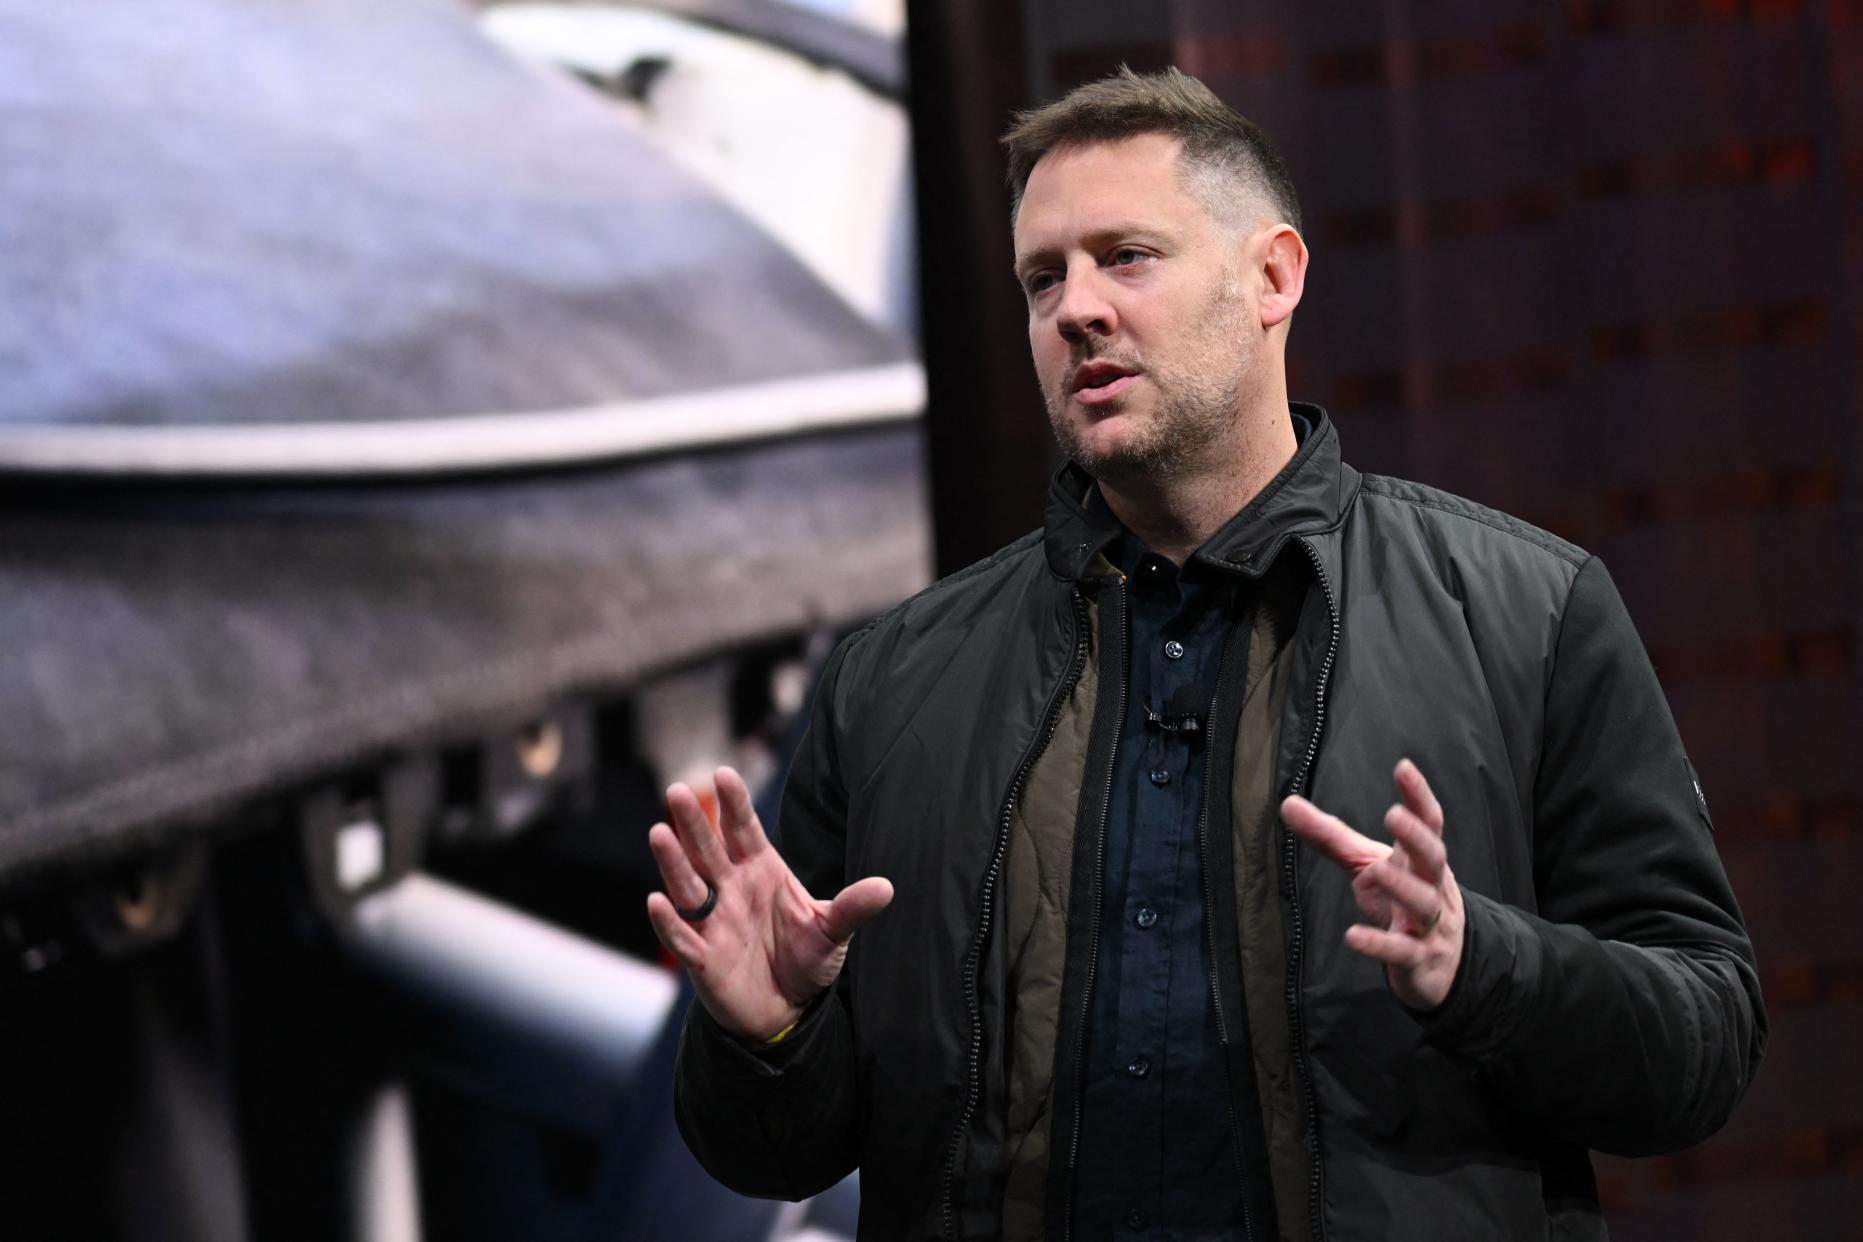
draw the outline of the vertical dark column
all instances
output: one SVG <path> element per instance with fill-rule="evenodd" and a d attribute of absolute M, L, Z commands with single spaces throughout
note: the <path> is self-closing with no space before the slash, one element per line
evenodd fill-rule
<path fill-rule="evenodd" d="M 1055 458 L 1027 351 L 1026 310 L 1012 278 L 1013 256 L 1002 157 L 996 142 L 1013 110 L 1029 105 L 1020 6 L 980 0 L 913 0 L 908 6 L 908 43 L 921 274 L 922 333 L 928 379 L 927 437 L 937 570 L 941 576 L 969 563 L 1039 523 L 1045 480 Z"/>
<path fill-rule="evenodd" d="M 223 935 L 228 1034 L 249 1228 L 254 1239 L 316 1238 L 337 1239 L 351 1237 L 348 1158 L 368 1079 L 361 1065 L 392 1054 L 373 1015 L 359 1009 L 330 945 L 317 936 L 307 902 L 297 833 L 276 828 L 230 844 L 217 856 L 210 901 Z"/>

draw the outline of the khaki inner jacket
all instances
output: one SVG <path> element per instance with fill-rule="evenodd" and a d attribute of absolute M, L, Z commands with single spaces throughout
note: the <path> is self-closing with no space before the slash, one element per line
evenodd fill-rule
<path fill-rule="evenodd" d="M 1090 650 L 1081 676 L 1060 710 L 1052 740 L 1031 770 L 1012 817 L 1003 888 L 1003 928 L 1009 996 L 1005 1035 L 1008 1046 L 1007 1141 L 1010 1162 L 1004 1193 L 1002 1237 L 1008 1242 L 1042 1238 L 1054 1199 L 1072 1193 L 1072 1182 L 1054 1176 L 1051 1145 L 1068 1141 L 1053 1131 L 1056 1058 L 1073 893 L 1088 886 L 1076 879 L 1077 827 L 1096 708 L 1101 701 L 1099 675 L 1104 594 L 1124 588 L 1119 572 L 1101 555 L 1093 564 Z M 1293 1074 L 1284 992 L 1286 930 L 1276 890 L 1274 769 L 1287 682 L 1289 644 L 1307 583 L 1292 561 L 1286 561 L 1250 592 L 1246 675 L 1239 709 L 1234 709 L 1229 801 L 1234 908 L 1238 913 L 1234 951 L 1241 968 L 1251 1057 L 1276 1200 L 1292 1205 L 1280 1216 L 1280 1237 L 1303 1238 L 1308 1234 L 1301 1215 L 1308 1164 L 1301 1137 L 1299 1095 Z"/>

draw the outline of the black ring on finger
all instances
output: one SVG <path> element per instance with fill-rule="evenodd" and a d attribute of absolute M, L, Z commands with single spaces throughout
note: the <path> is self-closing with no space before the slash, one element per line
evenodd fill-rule
<path fill-rule="evenodd" d="M 707 894 L 703 903 L 695 909 L 687 909 L 674 903 L 673 908 L 680 918 L 689 923 L 696 923 L 708 917 L 716 907 L 718 896 L 715 886 L 707 881 Z"/>

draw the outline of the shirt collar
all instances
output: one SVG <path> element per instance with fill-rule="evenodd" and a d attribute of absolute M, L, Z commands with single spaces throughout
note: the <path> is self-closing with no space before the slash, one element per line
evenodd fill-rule
<path fill-rule="evenodd" d="M 1260 493 L 1193 552 L 1186 569 L 1194 565 L 1257 577 L 1269 567 L 1289 536 L 1333 527 L 1356 491 L 1357 474 L 1341 462 L 1336 431 L 1323 408 L 1305 403 L 1289 403 L 1299 445 L 1292 459 Z M 1044 539 L 1049 566 L 1058 576 L 1073 580 L 1129 573 L 1146 551 L 1140 541 L 1128 535 L 1090 477 L 1073 462 L 1063 464 L 1051 482 Z"/>

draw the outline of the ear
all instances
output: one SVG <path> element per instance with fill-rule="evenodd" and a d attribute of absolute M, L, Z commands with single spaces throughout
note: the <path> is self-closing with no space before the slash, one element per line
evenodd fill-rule
<path fill-rule="evenodd" d="M 1309 255 L 1303 240 L 1289 224 L 1279 224 L 1257 236 L 1256 250 L 1262 279 L 1259 310 L 1263 328 L 1273 328 L 1289 320 L 1302 295 Z"/>

